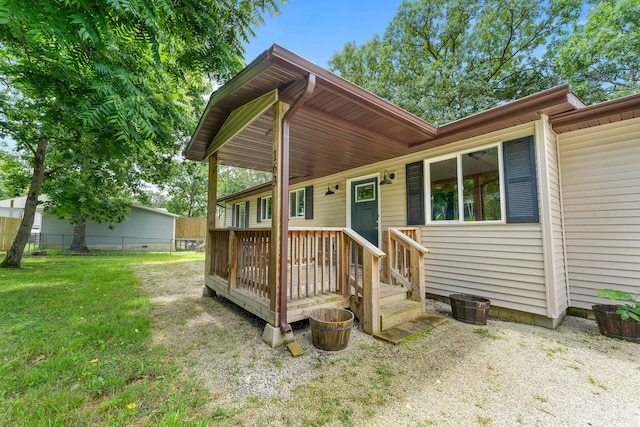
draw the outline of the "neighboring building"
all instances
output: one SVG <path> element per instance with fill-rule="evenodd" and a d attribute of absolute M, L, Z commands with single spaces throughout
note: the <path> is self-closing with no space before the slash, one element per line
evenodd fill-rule
<path fill-rule="evenodd" d="M 4 200 L 0 200 L 0 217 L 19 218 L 23 218 L 26 196 L 24 197 L 18 197 Z M 42 204 L 39 204 L 37 208 L 31 233 L 39 233 L 40 231 L 42 219 Z M 45 202 L 47 197 L 42 196 L 38 199 L 41 203 Z"/>
<path fill-rule="evenodd" d="M 90 250 L 114 250 L 155 251 L 166 251 L 173 250 L 174 245 L 176 220 L 179 216 L 162 209 L 151 208 L 138 205 L 132 205 L 128 217 L 124 222 L 115 225 L 111 230 L 108 223 L 98 223 L 89 219 L 86 228 L 86 243 Z M 72 241 L 74 226 L 66 220 L 62 220 L 53 215 L 45 213 L 42 218 L 41 241 L 41 247 L 68 247 Z"/>
<path fill-rule="evenodd" d="M 185 154 L 189 160 L 210 159 L 210 182 L 215 184 L 217 163 L 275 172 L 275 182 L 210 202 L 210 215 L 214 215 L 216 201 L 226 204 L 225 227 L 236 232 L 210 229 L 208 247 L 206 288 L 228 298 L 285 331 L 287 317 L 304 318 L 317 302 L 307 299 L 307 308 L 291 308 L 300 290 L 291 283 L 313 273 L 327 242 L 343 256 L 340 284 L 334 292 L 348 297 L 332 304 L 353 309 L 359 317 L 364 312 L 354 301 L 363 288 L 372 287 L 373 306 L 378 307 L 377 269 L 354 259 L 351 233 L 355 231 L 374 247 L 368 249 L 384 266 L 385 258 L 396 257 L 387 247 L 393 228 L 414 236 L 431 252 L 424 257 L 424 287 L 429 295 L 446 298 L 451 293 L 471 293 L 491 299 L 492 315 L 552 327 L 558 325 L 570 308 L 585 309 L 604 301 L 597 298 L 595 288 L 610 287 L 637 294 L 640 272 L 640 94 L 586 107 L 565 84 L 439 127 L 435 127 L 275 44 L 213 95 Z M 292 270 L 297 261 L 307 266 L 306 273 Z M 332 232 L 341 233 L 336 239 L 323 237 Z M 276 240 L 282 229 L 289 238 Z M 282 193 L 287 203 L 274 203 Z M 284 262 L 272 253 L 289 255 Z M 358 283 L 360 268 L 366 277 Z M 277 304 L 287 292 L 284 305 Z M 288 181 L 280 175 L 288 170 Z"/>

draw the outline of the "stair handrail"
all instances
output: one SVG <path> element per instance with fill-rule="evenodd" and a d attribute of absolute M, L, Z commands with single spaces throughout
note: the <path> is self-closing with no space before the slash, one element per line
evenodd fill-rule
<path fill-rule="evenodd" d="M 397 237 L 409 246 L 414 248 L 424 254 L 430 253 L 430 250 L 408 236 L 398 229 L 394 228 L 389 228 L 390 233 Z"/>
<path fill-rule="evenodd" d="M 398 229 L 394 228 L 388 228 L 389 240 L 388 247 L 392 238 L 408 249 L 409 253 L 409 265 L 408 274 L 404 274 L 400 271 L 394 268 L 396 254 L 392 247 L 386 248 L 389 253 L 389 256 L 385 263 L 385 267 L 389 276 L 385 279 L 393 278 L 411 291 L 411 299 L 415 301 L 425 302 L 426 298 L 425 291 L 424 255 L 430 253 L 429 249 L 411 238 Z"/>
<path fill-rule="evenodd" d="M 343 232 L 353 240 L 355 241 L 374 256 L 378 258 L 386 258 L 387 254 L 374 245 L 362 236 L 353 230 L 349 228 L 343 228 Z"/>
<path fill-rule="evenodd" d="M 345 240 L 343 247 L 343 256 L 344 268 L 342 271 L 349 272 L 354 271 L 354 284 L 355 293 L 354 298 L 358 301 L 358 293 L 360 286 L 362 290 L 362 295 L 361 306 L 359 322 L 365 333 L 372 334 L 380 333 L 380 261 L 388 255 L 355 231 L 349 228 L 344 228 L 343 233 Z M 358 255 L 354 255 L 351 251 L 349 241 L 362 248 L 362 252 L 360 261 Z M 346 276 L 345 280 L 348 284 L 347 289 L 351 289 L 351 281 Z M 359 282 L 358 277 L 362 280 Z"/>

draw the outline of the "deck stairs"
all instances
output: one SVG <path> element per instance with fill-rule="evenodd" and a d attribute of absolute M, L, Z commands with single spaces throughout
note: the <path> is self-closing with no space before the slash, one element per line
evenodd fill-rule
<path fill-rule="evenodd" d="M 397 286 L 381 283 L 380 286 L 380 330 L 384 331 L 417 318 L 425 313 L 423 305 L 421 302 L 408 299 L 408 290 L 403 286 Z"/>
<path fill-rule="evenodd" d="M 380 283 L 380 332 L 385 331 L 407 322 L 412 321 L 425 314 L 425 310 L 422 302 L 410 300 L 408 296 L 409 291 L 403 286 L 396 286 L 384 283 Z M 360 320 L 364 309 L 352 295 L 351 302 L 351 309 Z"/>

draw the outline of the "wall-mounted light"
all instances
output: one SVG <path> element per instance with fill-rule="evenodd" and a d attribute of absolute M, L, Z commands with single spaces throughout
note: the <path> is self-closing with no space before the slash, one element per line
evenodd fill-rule
<path fill-rule="evenodd" d="M 384 170 L 383 176 L 383 180 L 380 183 L 380 185 L 388 185 L 393 183 L 392 180 L 395 179 L 396 176 L 394 172 L 389 173 L 387 170 Z"/>
<path fill-rule="evenodd" d="M 325 195 L 331 195 L 336 193 L 332 190 L 337 190 L 339 189 L 339 185 L 336 184 L 336 185 L 329 184 L 326 192 Z"/>

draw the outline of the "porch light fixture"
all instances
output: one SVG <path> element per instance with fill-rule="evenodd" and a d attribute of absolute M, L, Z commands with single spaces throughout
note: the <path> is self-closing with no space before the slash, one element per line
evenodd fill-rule
<path fill-rule="evenodd" d="M 467 154 L 467 155 L 475 160 L 478 160 L 486 154 L 486 151 L 484 150 L 479 150 L 481 151 L 472 152 Z"/>
<path fill-rule="evenodd" d="M 336 193 L 332 190 L 337 190 L 339 189 L 339 185 L 338 184 L 334 185 L 330 184 L 328 186 L 327 193 L 326 191 L 325 195 L 331 195 Z"/>
<path fill-rule="evenodd" d="M 394 183 L 392 181 L 396 176 L 394 172 L 389 173 L 387 170 L 384 170 L 383 176 L 383 180 L 380 183 L 380 185 L 386 185 Z"/>

